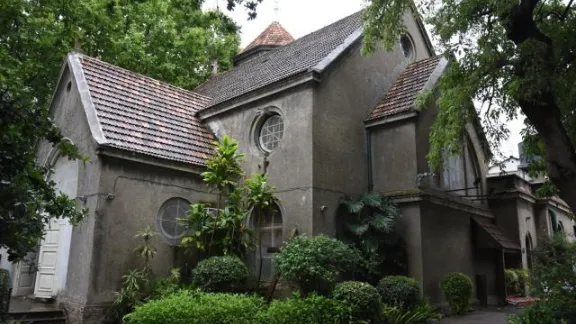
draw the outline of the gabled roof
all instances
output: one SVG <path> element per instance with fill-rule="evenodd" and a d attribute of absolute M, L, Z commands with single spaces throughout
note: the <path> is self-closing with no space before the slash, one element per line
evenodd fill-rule
<path fill-rule="evenodd" d="M 421 90 L 425 89 L 425 87 L 430 80 L 433 74 L 442 58 L 441 56 L 435 56 L 412 63 L 402 72 L 381 101 L 364 121 L 372 121 L 380 118 L 387 117 L 405 112 L 409 112 L 413 110 L 416 97 Z"/>
<path fill-rule="evenodd" d="M 301 73 L 311 71 L 325 59 L 331 57 L 332 53 L 338 51 L 340 46 L 346 43 L 355 32 L 361 28 L 361 11 L 294 41 L 287 45 L 276 48 L 260 56 L 241 63 L 233 69 L 210 79 L 194 90 L 213 99 L 209 102 L 208 107 L 215 105 L 248 93 L 252 91 Z M 362 35 L 358 33 L 358 38 Z"/>
<path fill-rule="evenodd" d="M 475 223 L 481 227 L 493 240 L 495 244 L 505 250 L 513 251 L 517 251 L 522 250 L 518 242 L 507 236 L 503 232 L 499 226 L 495 224 L 489 219 L 478 217 L 472 217 Z"/>
<path fill-rule="evenodd" d="M 196 112 L 205 106 L 209 98 L 135 73 L 84 55 L 74 53 L 69 55 L 68 62 L 71 62 L 75 77 L 84 79 L 78 81 L 81 96 L 87 92 L 89 97 L 82 99 L 86 110 L 95 110 L 96 119 L 88 122 L 99 124 L 104 139 L 98 141 L 100 145 L 138 153 L 159 158 L 201 166 L 205 165 L 206 159 L 212 155 L 214 137 L 195 116 Z"/>
<path fill-rule="evenodd" d="M 282 46 L 286 45 L 294 41 L 293 37 L 279 22 L 275 21 L 270 25 L 255 39 L 247 46 L 243 50 L 242 52 L 246 52 L 256 47 L 261 46 Z"/>

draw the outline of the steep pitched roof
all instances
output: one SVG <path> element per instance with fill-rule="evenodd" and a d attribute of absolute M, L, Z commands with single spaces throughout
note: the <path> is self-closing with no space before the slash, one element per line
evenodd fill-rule
<path fill-rule="evenodd" d="M 441 60 L 442 56 L 435 56 L 418 61 L 411 64 L 403 71 L 378 105 L 373 110 L 365 121 L 371 121 L 377 119 L 394 115 L 405 112 L 411 111 L 414 107 L 414 102 L 418 93 L 423 89 Z"/>
<path fill-rule="evenodd" d="M 132 72 L 88 56 L 77 54 L 70 54 L 69 60 L 78 60 L 87 84 L 90 99 L 93 105 L 105 139 L 102 145 L 160 158 L 203 166 L 207 158 L 212 155 L 214 137 L 199 121 L 195 116 L 196 112 L 205 106 L 209 98 Z"/>
<path fill-rule="evenodd" d="M 318 64 L 341 46 L 356 31 L 361 28 L 361 11 L 294 41 L 287 45 L 276 48 L 256 58 L 243 62 L 231 70 L 212 78 L 194 90 L 212 98 L 207 107 L 215 105 L 303 72 L 311 71 Z"/>
<path fill-rule="evenodd" d="M 279 22 L 275 21 L 270 25 L 255 39 L 247 46 L 243 50 L 242 52 L 246 52 L 256 47 L 261 46 L 282 46 L 286 45 L 294 41 L 293 37 Z"/>

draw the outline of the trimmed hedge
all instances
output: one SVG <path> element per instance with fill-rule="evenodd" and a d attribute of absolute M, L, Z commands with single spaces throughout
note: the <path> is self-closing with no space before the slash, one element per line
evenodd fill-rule
<path fill-rule="evenodd" d="M 274 262 L 278 270 L 286 280 L 296 283 L 302 292 L 306 294 L 312 292 L 316 292 L 327 295 L 331 292 L 338 279 L 341 274 L 354 268 L 359 260 L 359 255 L 357 251 L 351 248 L 341 241 L 322 235 L 314 236 L 300 235 L 290 240 L 280 253 L 275 255 Z"/>
<path fill-rule="evenodd" d="M 269 308 L 261 313 L 259 317 L 260 323 L 265 324 L 348 324 L 352 322 L 351 308 L 336 300 L 313 294 L 312 294 L 304 298 L 296 295 L 286 300 L 277 300 L 273 301 Z"/>
<path fill-rule="evenodd" d="M 473 289 L 473 282 L 466 274 L 454 272 L 453 273 L 449 273 L 440 281 L 440 288 L 444 294 L 447 301 L 453 314 L 461 314 L 467 312 L 469 308 L 469 304 Z"/>
<path fill-rule="evenodd" d="M 337 284 L 333 292 L 333 298 L 351 307 L 352 314 L 355 320 L 376 321 L 380 313 L 381 304 L 380 303 L 380 296 L 377 289 L 368 283 L 355 281 L 348 281 Z"/>
<path fill-rule="evenodd" d="M 257 323 L 258 317 L 258 313 L 264 308 L 264 301 L 260 298 L 243 295 L 219 293 L 206 293 L 199 291 L 187 292 L 189 291 L 182 291 L 158 300 L 151 301 L 136 307 L 134 311 L 123 318 L 124 323 L 136 324 L 236 324 Z"/>
<path fill-rule="evenodd" d="M 406 309 L 413 309 L 419 302 L 421 297 L 419 285 L 418 281 L 412 278 L 404 276 L 389 276 L 381 279 L 377 287 L 378 290 L 382 299 L 382 303 L 389 306 L 400 307 Z"/>
<path fill-rule="evenodd" d="M 247 266 L 237 257 L 225 256 L 218 256 L 209 258 L 199 262 L 197 266 L 192 272 L 193 284 L 207 292 L 227 292 L 232 293 L 241 292 L 245 292 L 247 285 L 248 274 L 249 275 Z"/>

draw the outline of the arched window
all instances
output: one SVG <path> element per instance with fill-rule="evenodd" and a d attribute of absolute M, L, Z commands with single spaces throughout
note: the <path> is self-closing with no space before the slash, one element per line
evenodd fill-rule
<path fill-rule="evenodd" d="M 282 235 L 283 229 L 282 216 L 279 207 L 275 205 L 272 209 L 264 212 L 260 211 L 254 211 L 254 215 L 252 219 L 252 224 L 257 240 L 257 244 L 255 260 L 256 273 L 260 273 L 261 280 L 267 280 L 271 279 L 274 272 L 272 261 L 274 253 L 282 244 Z"/>
<path fill-rule="evenodd" d="M 185 230 L 184 226 L 182 226 L 177 220 L 185 217 L 189 209 L 190 204 L 187 200 L 180 198 L 171 198 L 164 203 L 160 209 L 157 216 L 157 227 L 165 241 L 172 245 L 177 245 L 180 243 L 180 239 Z"/>
<path fill-rule="evenodd" d="M 556 214 L 553 211 L 549 210 L 548 212 L 550 223 L 550 234 L 555 234 L 558 230 L 558 222 Z"/>
<path fill-rule="evenodd" d="M 557 231 L 559 233 L 565 233 L 564 225 L 563 225 L 562 221 L 560 221 L 558 222 Z"/>

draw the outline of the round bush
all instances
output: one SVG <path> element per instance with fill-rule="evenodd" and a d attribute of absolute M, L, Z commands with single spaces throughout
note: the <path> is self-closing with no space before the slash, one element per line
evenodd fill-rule
<path fill-rule="evenodd" d="M 259 315 L 260 323 L 269 324 L 299 324 L 303 323 L 310 324 L 347 324 L 351 322 L 351 312 L 350 307 L 336 300 L 313 294 L 305 298 L 297 296 L 284 300 L 276 300 L 264 311 Z"/>
<path fill-rule="evenodd" d="M 367 283 L 355 281 L 348 281 L 337 284 L 334 289 L 333 294 L 333 298 L 351 307 L 353 317 L 358 320 L 375 321 L 380 313 L 380 296 L 377 289 Z"/>
<path fill-rule="evenodd" d="M 275 256 L 274 263 L 279 271 L 285 279 L 294 282 L 298 285 L 302 292 L 307 293 L 314 291 L 324 294 L 329 294 L 341 273 L 346 271 L 352 269 L 359 259 L 359 256 L 357 252 L 342 242 L 335 239 L 320 235 L 313 237 L 302 235 L 296 237 L 289 241 L 282 251 Z"/>
<path fill-rule="evenodd" d="M 404 276 L 389 276 L 381 279 L 377 287 L 384 304 L 391 306 L 398 306 L 407 309 L 412 309 L 420 302 L 420 290 L 418 280 Z"/>
<path fill-rule="evenodd" d="M 241 292 L 245 291 L 248 277 L 248 270 L 246 265 L 239 259 L 235 257 L 225 256 L 219 257 L 212 257 L 198 263 L 196 268 L 192 272 L 193 283 L 198 287 L 207 292 Z"/>
<path fill-rule="evenodd" d="M 460 314 L 468 311 L 469 307 L 469 301 L 471 297 L 473 288 L 473 282 L 468 276 L 462 273 L 457 273 L 453 272 L 446 275 L 440 282 L 440 288 L 444 294 L 452 312 L 456 314 Z"/>
<path fill-rule="evenodd" d="M 264 303 L 261 298 L 251 297 L 243 295 L 228 294 L 222 293 L 206 293 L 199 291 L 189 292 L 183 291 L 158 300 L 151 301 L 136 307 L 134 311 L 124 317 L 124 323 L 135 324 L 178 324 L 182 323 L 193 324 L 235 324 L 256 323 L 258 317 L 258 313 L 264 308 Z"/>

